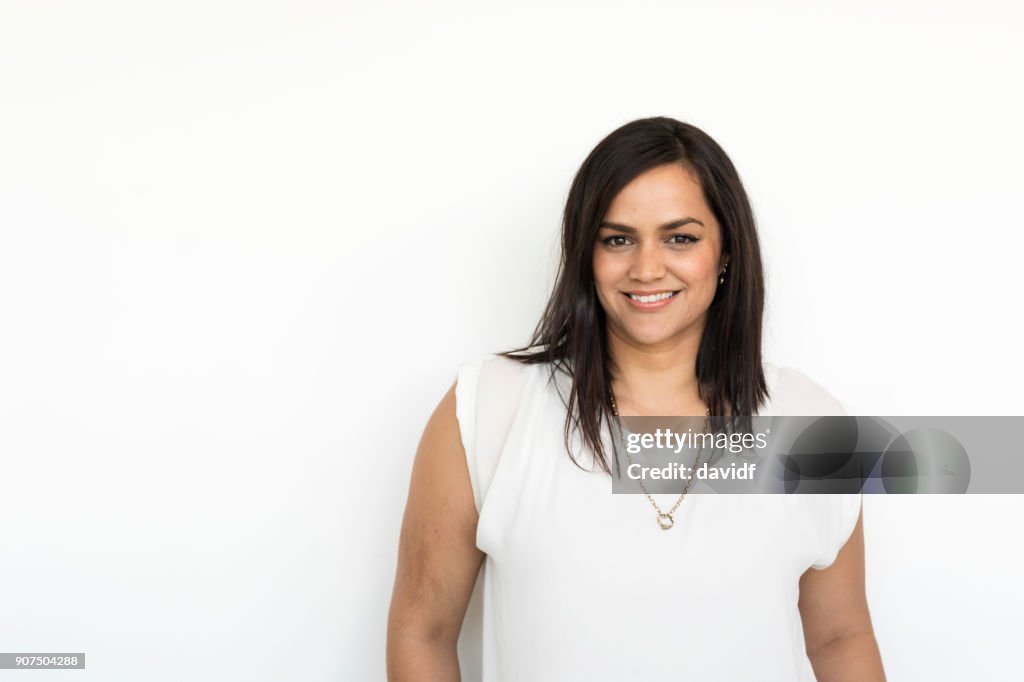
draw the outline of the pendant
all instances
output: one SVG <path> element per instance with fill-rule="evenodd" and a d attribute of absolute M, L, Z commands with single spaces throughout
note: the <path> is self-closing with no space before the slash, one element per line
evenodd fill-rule
<path fill-rule="evenodd" d="M 667 530 L 673 527 L 674 521 L 671 515 L 667 513 L 662 513 L 658 515 L 658 522 L 660 526 L 663 530 Z"/>

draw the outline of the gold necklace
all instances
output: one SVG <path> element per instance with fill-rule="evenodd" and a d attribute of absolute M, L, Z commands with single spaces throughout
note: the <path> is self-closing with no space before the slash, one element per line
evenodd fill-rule
<path fill-rule="evenodd" d="M 638 480 L 639 485 L 656 511 L 659 525 L 664 531 L 673 527 L 674 523 L 673 515 L 683 501 L 692 481 L 692 476 L 686 482 L 683 492 L 668 512 L 663 512 L 660 507 L 650 494 L 645 485 L 642 478 Z M 619 438 L 630 465 L 634 464 L 623 436 L 623 428 L 620 422 L 619 429 Z M 699 465 L 703 447 L 703 438 L 692 470 L 695 472 Z M 614 416 L 620 418 L 614 397 L 611 393 L 609 395 Z M 706 413 L 702 434 L 706 433 L 709 425 L 710 415 L 710 407 Z"/>

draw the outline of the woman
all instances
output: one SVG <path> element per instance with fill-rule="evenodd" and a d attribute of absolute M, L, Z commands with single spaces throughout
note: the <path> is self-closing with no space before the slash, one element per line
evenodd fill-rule
<path fill-rule="evenodd" d="M 615 415 L 729 415 L 741 422 L 756 414 L 842 414 L 839 405 L 825 391 L 797 372 L 761 363 L 762 267 L 753 214 L 737 173 L 722 149 L 698 128 L 662 117 L 634 121 L 610 133 L 588 156 L 574 180 L 564 213 L 561 267 L 552 296 L 529 347 L 464 364 L 425 428 L 413 469 L 388 628 L 388 671 L 391 680 L 458 680 L 456 642 L 478 571 L 484 562 L 484 680 L 622 680 L 654 677 L 702 680 L 884 680 L 865 597 L 863 536 L 860 495 L 612 495 L 608 472 L 615 467 L 612 421 Z"/>

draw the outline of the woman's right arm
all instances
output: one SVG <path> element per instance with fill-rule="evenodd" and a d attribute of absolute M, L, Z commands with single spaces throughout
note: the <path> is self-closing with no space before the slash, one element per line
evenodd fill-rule
<path fill-rule="evenodd" d="M 387 670 L 389 682 L 403 682 L 412 680 L 455 681 L 460 679 L 457 652 L 457 642 L 462 623 L 484 555 L 476 546 L 477 512 L 455 409 L 455 385 L 445 395 L 432 415 L 421 438 L 414 462 L 408 498 L 401 529 L 396 576 L 388 619 L 387 644 Z"/>

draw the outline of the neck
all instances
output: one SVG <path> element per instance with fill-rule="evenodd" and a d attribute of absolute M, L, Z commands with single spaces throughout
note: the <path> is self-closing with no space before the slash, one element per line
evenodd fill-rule
<path fill-rule="evenodd" d="M 657 346 L 638 346 L 609 328 L 607 335 L 611 357 L 614 362 L 612 373 L 612 389 L 621 415 L 673 415 L 704 415 L 706 407 L 700 398 L 696 372 L 696 359 L 703 330 Z"/>

